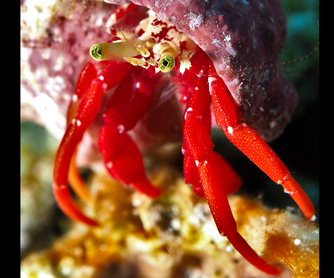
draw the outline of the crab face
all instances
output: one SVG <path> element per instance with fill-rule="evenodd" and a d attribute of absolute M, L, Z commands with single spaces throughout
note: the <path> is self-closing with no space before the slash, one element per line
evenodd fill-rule
<path fill-rule="evenodd" d="M 148 10 L 146 18 L 139 21 L 137 27 L 133 30 L 126 30 L 120 31 L 112 27 L 117 25 L 117 20 L 116 16 L 111 18 L 110 22 L 111 26 L 110 33 L 114 35 L 117 39 L 109 43 L 101 43 L 93 45 L 90 50 L 91 57 L 98 61 L 109 60 L 119 60 L 127 62 L 135 66 L 139 66 L 146 68 L 151 66 L 155 68 L 156 72 L 160 71 L 164 73 L 170 72 L 176 65 L 182 74 L 192 66 L 190 60 L 195 51 L 197 46 L 184 33 L 180 32 L 171 24 L 159 20 L 154 12 Z M 128 16 L 131 16 L 132 10 Z"/>
<path fill-rule="evenodd" d="M 251 126 L 253 119 L 245 116 L 242 103 L 230 89 L 239 86 L 239 98 L 242 83 L 247 81 L 235 80 L 233 84 L 225 81 L 214 60 L 184 33 L 170 23 L 160 20 L 153 11 L 128 3 L 115 11 L 110 20 L 110 33 L 114 36 L 110 42 L 93 45 L 90 51 L 92 56 L 98 63 L 88 62 L 82 71 L 69 109 L 68 126 L 56 156 L 54 169 L 53 190 L 60 207 L 73 219 L 92 225 L 99 225 L 81 213 L 72 200 L 67 187 L 68 176 L 72 185 L 83 198 L 89 198 L 89 194 L 78 180 L 73 178 L 76 174 L 74 159 L 77 146 L 86 130 L 100 109 L 104 92 L 113 91 L 103 113 L 103 123 L 98 140 L 99 150 L 103 157 L 108 172 L 116 179 L 154 198 L 161 194 L 160 190 L 154 187 L 146 177 L 141 155 L 135 143 L 128 134 L 151 106 L 156 95 L 172 83 L 176 83 L 177 92 L 186 107 L 183 116 L 183 137 L 184 173 L 186 182 L 192 185 L 197 195 L 206 197 L 218 230 L 221 235 L 227 237 L 235 248 L 249 261 L 261 270 L 270 274 L 279 274 L 281 269 L 267 263 L 256 254 L 238 232 L 228 201 L 227 195 L 237 190 L 241 184 L 241 179 L 221 156 L 213 151 L 213 145 L 210 135 L 212 122 L 211 115 L 211 105 L 214 112 L 214 120 L 222 129 L 229 140 L 276 183 L 282 185 L 300 207 L 308 219 L 315 219 L 313 206 L 305 193 L 282 162 L 261 137 Z M 233 56 L 237 55 L 230 46 L 229 53 Z M 250 79 L 248 83 L 249 87 L 254 80 Z M 277 74 L 278 80 L 283 77 Z"/>

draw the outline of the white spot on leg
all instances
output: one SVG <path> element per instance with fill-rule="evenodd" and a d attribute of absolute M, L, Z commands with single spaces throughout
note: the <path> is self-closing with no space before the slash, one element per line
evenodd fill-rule
<path fill-rule="evenodd" d="M 285 176 L 284 177 L 282 182 L 282 180 L 278 180 L 277 183 L 278 185 L 282 185 L 285 181 L 289 179 L 289 176 L 287 175 Z M 284 192 L 287 193 L 289 192 Z"/>
<path fill-rule="evenodd" d="M 197 160 L 195 160 L 195 163 L 198 168 L 199 165 L 199 161 Z"/>
<path fill-rule="evenodd" d="M 74 118 L 74 120 L 73 118 L 71 122 L 73 125 L 80 126 L 81 126 L 81 121 Z"/>
<path fill-rule="evenodd" d="M 216 81 L 218 79 L 214 77 L 208 77 L 209 89 L 210 96 L 212 93 L 212 85 L 211 87 L 212 82 Z"/>
<path fill-rule="evenodd" d="M 187 120 L 187 115 L 188 113 L 193 111 L 193 108 L 189 107 L 185 112 L 184 116 L 184 120 Z"/>
<path fill-rule="evenodd" d="M 67 185 L 62 185 L 58 186 L 54 184 L 52 186 L 54 191 L 55 190 L 66 190 L 67 189 Z"/>
<path fill-rule="evenodd" d="M 230 133 L 232 135 L 233 135 L 233 131 L 234 131 L 233 127 L 229 126 L 228 126 L 227 130 L 229 134 Z"/>
<path fill-rule="evenodd" d="M 110 162 L 106 163 L 106 167 L 110 169 L 111 167 L 112 169 L 113 165 L 112 161 L 108 161 Z"/>
<path fill-rule="evenodd" d="M 117 129 L 120 134 L 124 132 L 125 128 L 123 124 L 122 126 L 121 124 L 117 126 Z"/>
<path fill-rule="evenodd" d="M 284 188 L 284 193 L 286 193 L 290 195 L 291 196 L 299 192 L 297 191 L 289 191 L 285 189 Z"/>
<path fill-rule="evenodd" d="M 181 100 L 182 102 L 186 102 L 188 99 L 188 97 L 186 96 L 182 96 Z"/>
<path fill-rule="evenodd" d="M 310 220 L 310 221 L 314 221 L 318 218 L 314 215 L 313 215 Z"/>

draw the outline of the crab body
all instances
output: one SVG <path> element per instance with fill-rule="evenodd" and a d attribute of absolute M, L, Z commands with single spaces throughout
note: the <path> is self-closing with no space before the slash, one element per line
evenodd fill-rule
<path fill-rule="evenodd" d="M 112 16 L 109 23 L 110 33 L 114 36 L 110 42 L 94 45 L 91 49 L 91 55 L 96 61 L 88 62 L 81 72 L 68 113 L 68 126 L 55 158 L 53 189 L 59 205 L 70 218 L 91 225 L 99 224 L 82 214 L 71 198 L 67 185 L 68 179 L 79 196 L 86 201 L 90 197 L 77 172 L 74 161 L 76 149 L 85 131 L 92 122 L 101 107 L 103 95 L 107 92 L 113 92 L 103 111 L 103 124 L 99 135 L 98 146 L 108 172 L 116 179 L 154 198 L 162 193 L 147 180 L 140 151 L 128 133 L 145 114 L 155 99 L 167 86 L 172 93 L 176 91 L 185 107 L 183 118 L 183 137 L 184 173 L 186 182 L 192 185 L 195 193 L 206 198 L 220 234 L 227 237 L 235 248 L 253 265 L 265 272 L 276 275 L 280 273 L 280 268 L 267 263 L 255 253 L 239 233 L 228 202 L 227 195 L 237 190 L 241 184 L 241 179 L 221 156 L 214 152 L 210 132 L 213 119 L 221 127 L 227 138 L 276 183 L 282 185 L 300 207 L 307 218 L 314 219 L 314 209 L 308 197 L 291 175 L 286 167 L 273 151 L 248 123 L 242 107 L 218 73 L 212 59 L 184 33 L 179 31 L 175 26 L 158 18 L 154 12 L 133 4 L 122 5 Z M 212 120 L 211 106 L 215 114 Z"/>

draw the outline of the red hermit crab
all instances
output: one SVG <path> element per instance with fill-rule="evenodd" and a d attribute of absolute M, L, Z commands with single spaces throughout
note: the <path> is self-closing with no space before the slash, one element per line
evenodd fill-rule
<path fill-rule="evenodd" d="M 68 177 L 83 199 L 87 194 L 77 175 L 74 163 L 76 149 L 85 131 L 92 122 L 100 109 L 103 95 L 107 92 L 112 94 L 103 111 L 103 125 L 99 134 L 98 145 L 108 171 L 116 179 L 154 198 L 161 194 L 160 190 L 154 187 L 146 177 L 140 151 L 128 133 L 144 115 L 152 104 L 154 98 L 168 85 L 171 93 L 177 93 L 185 107 L 183 118 L 183 134 L 184 174 L 186 182 L 192 185 L 195 193 L 200 196 L 205 196 L 220 234 L 227 237 L 231 243 L 249 262 L 266 273 L 276 275 L 280 273 L 282 269 L 268 263 L 258 256 L 239 233 L 228 202 L 227 195 L 237 190 L 241 184 L 241 179 L 221 156 L 214 152 L 210 132 L 213 119 L 221 127 L 228 139 L 277 184 L 282 185 L 285 191 L 294 199 L 308 219 L 315 220 L 313 205 L 303 190 L 291 175 L 286 167 L 264 140 L 272 139 L 278 135 L 287 122 L 296 102 L 295 90 L 275 64 L 285 36 L 285 29 L 281 27 L 284 22 L 284 16 L 276 10 L 281 8 L 275 0 L 267 0 L 260 4 L 256 0 L 228 1 L 176 2 L 154 1 L 139 1 L 133 1 L 152 10 L 131 3 L 119 7 L 111 16 L 109 29 L 112 36 L 110 41 L 93 45 L 89 54 L 97 61 L 89 61 L 80 74 L 68 113 L 68 126 L 57 153 L 54 166 L 53 189 L 58 204 L 70 218 L 91 225 L 99 224 L 82 214 L 73 201 L 68 190 Z M 179 12 L 171 12 L 168 5 L 174 5 L 173 10 Z M 239 13 L 231 12 L 231 6 L 236 9 Z"/>

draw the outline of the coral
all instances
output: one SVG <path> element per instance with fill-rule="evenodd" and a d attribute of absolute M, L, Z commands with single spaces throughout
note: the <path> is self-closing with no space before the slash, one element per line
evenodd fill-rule
<path fill-rule="evenodd" d="M 115 7 L 101 2 L 71 0 L 73 1 L 59 1 L 27 0 L 21 4 L 21 119 L 30 120 L 43 124 L 57 139 L 62 137 L 66 123 L 65 119 L 68 106 L 74 90 L 76 80 L 80 71 L 89 58 L 88 51 L 91 45 L 98 40 L 107 40 L 110 36 L 105 29 L 105 24 Z"/>
<path fill-rule="evenodd" d="M 90 184 L 94 197 L 93 206 L 87 209 L 86 213 L 94 214 L 102 226 L 94 228 L 74 223 L 66 235 L 55 242 L 52 248 L 27 256 L 21 264 L 22 277 L 42 277 L 47 274 L 51 277 L 108 277 L 112 274 L 118 277 L 143 277 L 147 278 L 188 277 L 269 277 L 248 263 L 236 252 L 227 239 L 219 235 L 205 200 L 194 196 L 190 187 L 184 183 L 183 179 L 179 173 L 167 166 L 158 166 L 151 172 L 153 183 L 164 190 L 163 196 L 155 200 L 113 181 L 105 173 L 93 175 Z M 255 250 L 267 260 L 278 262 L 284 266 L 284 270 L 280 277 L 318 277 L 319 268 L 319 231 L 314 222 L 306 221 L 301 217 L 286 210 L 281 211 L 268 209 L 260 201 L 235 195 L 229 198 L 230 204 L 238 225 L 240 232 Z"/>

